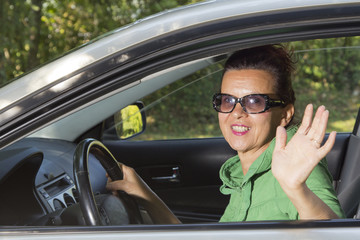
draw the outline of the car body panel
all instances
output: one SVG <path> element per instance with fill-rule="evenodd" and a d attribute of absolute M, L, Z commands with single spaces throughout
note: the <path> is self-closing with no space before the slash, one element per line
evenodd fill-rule
<path fill-rule="evenodd" d="M 248 239 L 287 239 L 291 238 L 304 239 L 357 239 L 359 235 L 359 231 L 357 225 L 358 223 L 354 222 L 351 227 L 341 227 L 342 222 L 338 222 L 339 227 L 329 228 L 329 225 L 336 225 L 336 222 L 328 223 L 326 227 L 309 227 L 309 225 L 320 225 L 324 223 L 305 224 L 296 224 L 300 227 L 294 228 L 290 223 L 283 225 L 279 223 L 277 228 L 277 223 L 271 223 L 260 226 L 255 223 L 251 223 L 240 225 L 233 224 L 227 227 L 223 224 L 218 224 L 213 226 L 197 224 L 189 228 L 177 225 L 165 225 L 161 226 L 161 231 L 151 226 L 140 229 L 127 228 L 119 229 L 96 227 L 92 229 L 87 228 L 63 229 L 38 229 L 26 228 L 22 230 L 7 231 L 7 239 L 91 239 L 95 237 L 100 237 L 103 239 L 182 239 L 186 238 L 189 239 L 237 239 L 241 238 Z"/>
<path fill-rule="evenodd" d="M 43 162 L 38 172 L 34 171 L 26 179 L 35 186 L 33 202 L 37 198 L 42 200 L 37 191 L 54 179 L 47 174 L 46 169 L 57 170 L 55 175 L 72 174 L 72 156 L 77 142 L 88 135 L 102 138 L 101 134 L 94 134 L 91 130 L 100 131 L 104 120 L 120 109 L 169 84 L 212 63 L 219 57 L 223 58 L 235 49 L 273 43 L 318 38 L 358 36 L 360 31 L 360 1 L 331 1 L 324 0 L 310 1 L 264 0 L 248 1 L 225 0 L 220 1 L 209 1 L 164 12 L 116 30 L 30 73 L 3 87 L 0 92 L 0 162 L 2 181 L 18 169 L 15 164 L 38 151 L 44 154 Z M 325 221 L 312 221 L 224 223 L 210 223 L 218 221 L 228 201 L 227 197 L 220 194 L 218 189 L 221 184 L 218 173 L 221 164 L 235 153 L 222 138 L 209 138 L 135 142 L 103 140 L 105 144 L 119 161 L 134 167 L 145 180 L 183 221 L 192 224 L 172 225 L 153 225 L 94 227 L 62 226 L 53 227 L 9 226 L 0 226 L 0 237 L 7 239 L 77 239 L 99 238 L 110 239 L 178 239 L 190 238 L 205 239 L 263 239 L 357 239 L 360 235 L 360 220 L 351 218 Z M 336 187 L 352 180 L 357 175 L 359 151 L 359 130 L 355 127 L 354 132 L 338 134 L 335 147 L 328 157 L 330 171 L 334 178 Z M 107 177 L 93 158 L 94 191 L 103 191 Z M 16 151 L 23 159 L 15 158 L 12 168 L 1 157 Z M 179 181 L 155 182 L 153 178 L 166 177 L 174 170 Z M 17 194 L 16 201 L 23 200 L 18 182 L 12 192 Z M 38 212 L 51 212 L 50 207 L 43 206 Z M 343 165 L 345 159 L 351 159 Z"/>

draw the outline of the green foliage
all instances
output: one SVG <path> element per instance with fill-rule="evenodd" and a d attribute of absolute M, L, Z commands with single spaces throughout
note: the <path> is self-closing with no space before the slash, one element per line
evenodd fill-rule
<path fill-rule="evenodd" d="M 140 133 L 143 129 L 143 123 L 141 114 L 139 110 L 139 107 L 135 105 L 130 105 L 125 108 L 124 108 L 114 115 L 115 128 L 118 136 L 121 139 L 125 139 L 135 135 L 135 134 Z"/>
<path fill-rule="evenodd" d="M 5 84 L 15 77 L 27 72 L 35 67 L 59 56 L 70 50 L 87 42 L 109 31 L 131 23 L 137 20 L 155 13 L 179 6 L 197 2 L 201 0 L 180 0 L 182 1 L 171 0 L 104 0 L 0 0 L 0 86 Z"/>
<path fill-rule="evenodd" d="M 298 119 L 300 119 L 303 110 L 308 103 L 312 103 L 316 106 L 324 105 L 330 110 L 330 115 L 329 130 L 344 131 L 351 131 L 354 124 L 359 105 L 360 81 L 360 70 L 359 66 L 360 54 L 360 37 L 343 37 L 345 38 L 322 39 L 297 42 L 293 42 L 290 46 L 295 50 L 295 54 L 297 61 L 297 70 L 294 78 L 293 85 L 296 92 L 297 102 L 296 106 Z"/>
<path fill-rule="evenodd" d="M 289 48 L 294 49 L 294 57 L 297 61 L 297 70 L 293 78 L 293 86 L 297 98 L 295 106 L 296 112 L 296 121 L 300 122 L 305 106 L 309 103 L 313 103 L 315 107 L 325 104 L 330 113 L 330 117 L 328 129 L 343 132 L 348 132 L 352 131 L 359 106 L 360 94 L 360 68 L 357 63 L 360 62 L 360 37 L 353 37 L 349 38 L 322 39 L 289 43 Z M 147 112 L 147 120 L 148 126 L 145 133 L 135 139 L 140 140 L 190 138 L 221 136 L 216 113 L 211 106 L 211 96 L 220 89 L 222 62 L 212 66 L 199 71 L 168 86 L 143 99 L 144 104 L 149 105 Z"/>
<path fill-rule="evenodd" d="M 220 88 L 222 69 L 223 62 L 216 64 L 212 65 L 171 84 L 142 99 L 145 105 L 151 105 L 146 109 L 147 121 L 147 127 L 146 132 L 136 138 L 137 140 L 141 139 L 145 140 L 162 139 L 171 139 L 195 137 L 205 137 L 222 136 L 218 125 L 217 114 L 212 107 L 212 96 L 214 92 L 218 92 Z"/>

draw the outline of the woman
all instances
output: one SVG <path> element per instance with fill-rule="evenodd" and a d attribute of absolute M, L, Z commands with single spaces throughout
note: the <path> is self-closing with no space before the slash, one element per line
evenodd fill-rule
<path fill-rule="evenodd" d="M 221 93 L 214 95 L 213 102 L 214 109 L 218 112 L 219 124 L 224 137 L 229 144 L 238 154 L 226 162 L 220 170 L 220 176 L 224 183 L 220 191 L 225 194 L 231 194 L 230 201 L 220 221 L 278 220 L 313 219 L 327 219 L 344 217 L 332 185 L 331 176 L 327 170 L 326 161 L 322 160 L 334 145 L 336 132 L 332 132 L 323 146 L 320 145 L 324 137 L 329 113 L 323 106 L 319 107 L 312 122 L 313 108 L 311 104 L 306 107 L 300 127 L 292 126 L 295 98 L 291 83 L 291 76 L 294 69 L 291 57 L 284 47 L 269 45 L 239 51 L 233 54 L 226 63 L 222 80 Z M 109 182 L 107 187 L 111 190 L 123 190 L 131 195 L 136 196 L 154 219 L 155 223 L 178 223 L 179 221 L 164 204 L 136 174 L 133 169 L 122 165 L 124 173 L 124 181 Z"/>

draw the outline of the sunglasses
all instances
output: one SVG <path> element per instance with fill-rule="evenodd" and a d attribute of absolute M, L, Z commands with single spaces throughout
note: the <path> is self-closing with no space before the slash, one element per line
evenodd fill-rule
<path fill-rule="evenodd" d="M 269 108 L 281 106 L 285 106 L 285 101 L 272 99 L 268 95 L 264 94 L 255 94 L 247 95 L 241 98 L 237 98 L 228 94 L 218 93 L 213 96 L 213 107 L 217 112 L 226 113 L 231 113 L 234 109 L 237 103 L 239 103 L 244 111 L 249 114 L 253 114 L 262 113 L 268 110 Z"/>

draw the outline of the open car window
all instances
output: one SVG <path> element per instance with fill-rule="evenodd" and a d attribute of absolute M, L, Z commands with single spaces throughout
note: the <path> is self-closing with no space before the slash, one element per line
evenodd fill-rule
<path fill-rule="evenodd" d="M 214 57 L 204 67 L 187 72 L 180 76 L 175 74 L 170 84 L 139 100 L 145 105 L 141 110 L 146 119 L 146 127 L 144 132 L 126 141 L 105 136 L 104 139 L 108 146 L 129 165 L 133 164 L 140 175 L 169 206 L 183 222 L 190 223 L 218 221 L 229 200 L 218 194 L 221 183 L 218 176 L 218 170 L 225 160 L 236 154 L 223 139 L 218 124 L 217 114 L 212 107 L 212 97 L 214 93 L 219 92 L 222 74 L 222 68 L 229 53 Z M 288 48 L 292 49 L 297 68 L 293 80 L 293 86 L 296 96 L 296 110 L 295 121 L 300 123 L 306 104 L 313 103 L 317 107 L 324 104 L 330 112 L 330 116 L 327 131 L 338 131 L 335 147 L 327 156 L 328 168 L 332 176 L 334 187 L 338 194 L 344 196 L 343 192 L 350 180 L 356 178 L 356 173 L 346 179 L 342 170 L 344 166 L 349 169 L 356 168 L 357 164 L 358 153 L 351 152 L 352 146 L 348 145 L 349 141 L 356 141 L 351 134 L 356 126 L 360 99 L 359 92 L 359 79 L 360 69 L 357 65 L 360 59 L 360 36 L 300 41 L 284 43 Z M 199 199 L 209 199 L 208 204 L 200 208 L 201 203 Z M 346 209 L 348 218 L 354 215 L 354 210 Z M 196 169 L 200 166 L 204 170 L 202 175 Z M 193 166 L 188 166 L 187 160 L 194 162 Z M 202 179 L 198 185 L 194 184 L 198 179 Z M 188 174 L 189 168 L 193 175 Z M 345 202 L 345 196 L 340 203 Z M 133 153 L 138 150 L 142 153 Z"/>
<path fill-rule="evenodd" d="M 295 114 L 295 121 L 300 122 L 305 106 L 309 103 L 313 103 L 315 107 L 325 105 L 331 112 L 327 131 L 352 132 L 356 118 L 360 100 L 360 37 L 345 37 L 341 38 L 322 39 L 285 43 L 293 51 L 297 69 L 293 79 L 293 87 L 296 95 Z M 213 59 L 212 63 L 205 67 L 189 74 L 159 90 L 141 99 L 145 106 L 143 110 L 146 114 L 146 131 L 131 140 L 138 140 L 185 139 L 215 137 L 220 137 L 221 133 L 218 125 L 217 114 L 212 108 L 212 95 L 220 90 L 222 70 L 226 55 L 224 55 Z"/>

